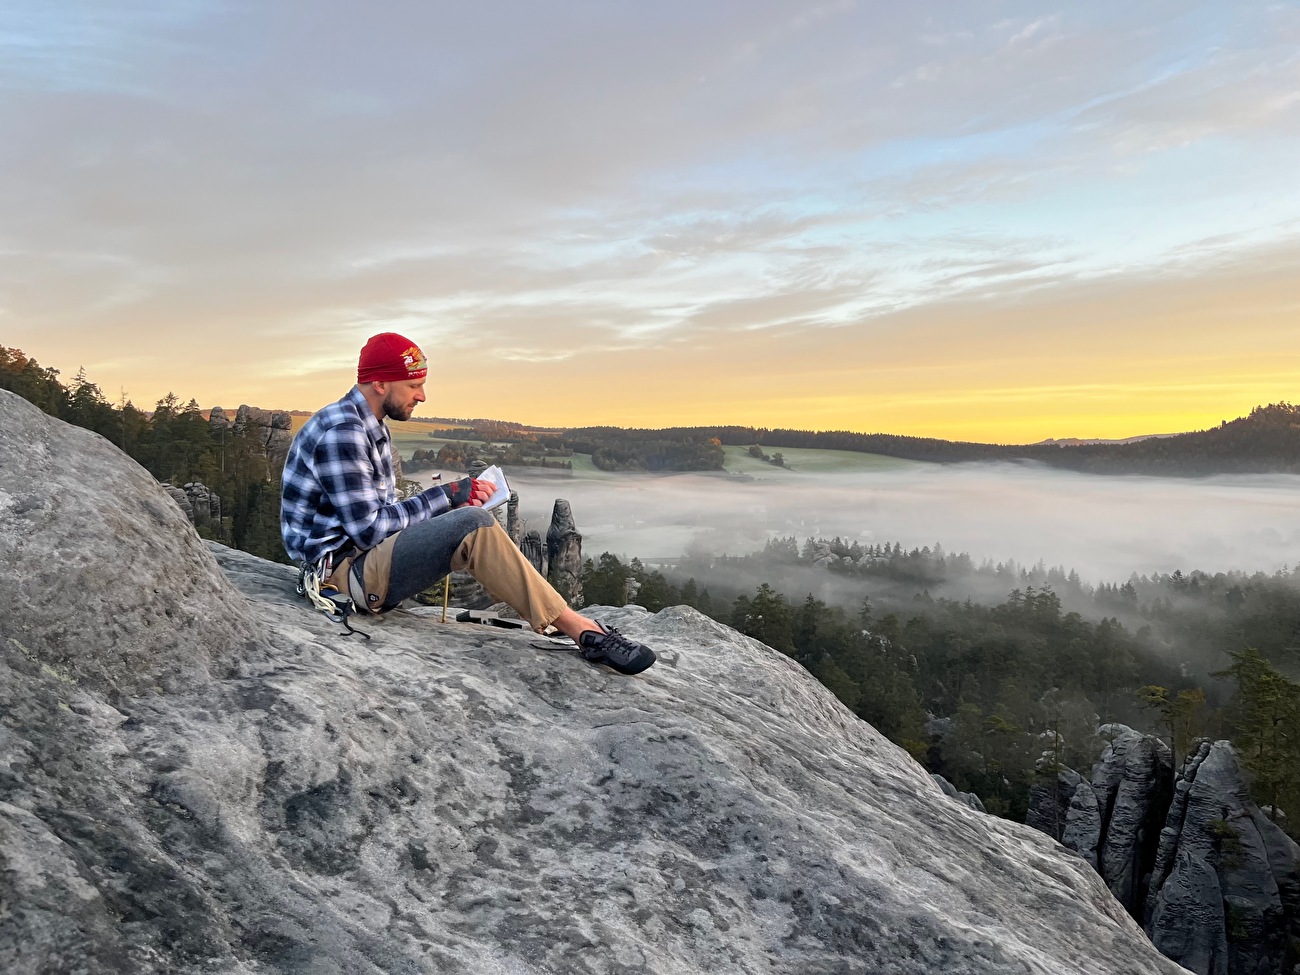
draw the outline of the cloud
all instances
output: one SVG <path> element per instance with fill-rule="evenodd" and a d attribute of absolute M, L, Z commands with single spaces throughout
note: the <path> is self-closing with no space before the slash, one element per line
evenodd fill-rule
<path fill-rule="evenodd" d="M 331 0 L 305 8 L 225 3 L 130 3 L 74 14 L 28 0 L 0 12 L 0 304 L 5 340 L 56 366 L 74 349 L 106 386 L 164 392 L 176 363 L 200 354 L 212 371 L 194 385 L 207 403 L 237 397 L 271 406 L 309 406 L 335 395 L 325 366 L 347 362 L 370 329 L 404 328 L 518 378 L 532 365 L 618 373 L 645 401 L 625 406 L 643 424 L 656 401 L 700 412 L 746 407 L 769 421 L 853 427 L 908 418 L 860 405 L 903 395 L 874 377 L 909 374 L 918 398 L 982 388 L 962 371 L 991 376 L 989 388 L 1042 388 L 1041 376 L 1009 374 L 1008 361 L 1031 362 L 1071 388 L 1074 362 L 1128 381 L 1123 361 L 1142 355 L 1155 372 L 1170 360 L 1167 279 L 1208 279 L 1239 300 L 1264 254 L 1294 239 L 1300 204 L 1289 181 L 1296 150 L 1296 13 L 1287 7 L 1220 9 L 1102 3 L 1079 7 L 961 5 L 943 10 L 864 2 L 792 7 L 783 3 L 459 7 L 392 2 L 366 14 Z M 784 378 L 794 374 L 804 390 L 851 382 L 852 397 L 786 397 Z M 1192 308 L 1180 328 L 1202 350 L 1219 325 Z M 511 404 L 519 417 L 560 409 L 563 397 Z M 1089 351 L 1090 333 L 1127 343 L 1107 356 Z M 1150 318 L 1106 302 L 1155 301 Z M 870 385 L 849 366 L 867 361 L 877 370 Z M 259 367 L 251 379 L 241 369 L 250 348 Z M 329 349 L 304 368 L 303 347 Z"/>

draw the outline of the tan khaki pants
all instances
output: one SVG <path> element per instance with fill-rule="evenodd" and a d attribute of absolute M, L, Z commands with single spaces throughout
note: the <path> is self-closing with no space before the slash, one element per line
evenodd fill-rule
<path fill-rule="evenodd" d="M 451 553 L 450 568 L 457 571 L 468 571 L 497 600 L 506 602 L 539 633 L 555 621 L 567 607 L 565 600 L 534 568 L 499 525 L 494 523 L 475 529 L 465 536 Z M 393 553 L 402 532 L 398 532 L 361 555 L 343 560 L 325 582 L 341 591 L 348 592 L 357 606 L 376 613 L 398 602 L 406 593 L 390 601 L 390 591 L 397 583 L 392 577 Z M 362 563 L 360 572 L 351 572 L 352 565 L 358 560 Z"/>

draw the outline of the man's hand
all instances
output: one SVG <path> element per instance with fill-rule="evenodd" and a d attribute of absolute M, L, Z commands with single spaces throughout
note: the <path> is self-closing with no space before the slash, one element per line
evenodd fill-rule
<path fill-rule="evenodd" d="M 471 479 L 471 498 L 468 504 L 475 506 L 482 506 L 490 500 L 496 489 L 494 484 L 490 481 L 475 479 Z"/>
<path fill-rule="evenodd" d="M 495 491 L 495 485 L 490 482 L 467 477 L 441 486 L 449 501 L 452 508 L 456 508 L 464 506 L 482 506 L 491 498 Z"/>

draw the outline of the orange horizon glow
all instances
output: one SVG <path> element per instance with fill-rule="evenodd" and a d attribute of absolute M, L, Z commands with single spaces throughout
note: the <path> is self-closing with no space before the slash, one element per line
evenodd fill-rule
<path fill-rule="evenodd" d="M 1112 281 L 1061 288 L 1011 303 L 942 303 L 925 305 L 840 328 L 772 329 L 747 333 L 742 343 L 729 334 L 702 334 L 697 341 L 626 350 L 572 348 L 565 362 L 538 363 L 497 355 L 497 348 L 440 353 L 436 343 L 414 333 L 429 359 L 428 399 L 418 415 L 489 418 L 542 427 L 611 426 L 651 428 L 724 425 L 879 433 L 992 443 L 1033 443 L 1048 439 L 1113 439 L 1201 430 L 1247 414 L 1256 406 L 1300 399 L 1299 284 L 1287 270 L 1300 248 L 1293 248 L 1262 272 L 1239 266 L 1200 276 Z M 141 410 L 172 390 L 181 400 L 232 409 L 243 403 L 270 409 L 312 411 L 344 394 L 355 379 L 355 352 L 337 351 L 329 362 L 301 372 L 298 359 L 268 343 L 263 361 L 230 361 L 229 351 L 216 353 L 204 372 L 161 377 L 119 361 L 69 363 L 62 343 L 47 339 L 23 350 L 68 380 L 82 364 L 110 401 L 117 402 L 122 388 Z M 364 333 L 330 341 L 360 347 Z"/>

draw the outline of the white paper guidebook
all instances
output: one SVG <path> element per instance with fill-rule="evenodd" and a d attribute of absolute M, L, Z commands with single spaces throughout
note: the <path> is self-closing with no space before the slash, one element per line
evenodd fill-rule
<path fill-rule="evenodd" d="M 505 475 L 501 468 L 495 464 L 487 468 L 477 476 L 477 480 L 489 482 L 494 485 L 495 490 L 490 499 L 481 506 L 486 510 L 492 509 L 506 502 L 509 498 L 511 490 Z"/>

